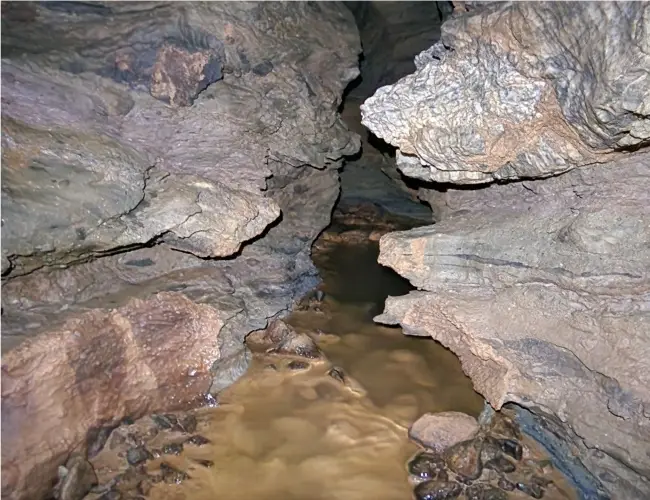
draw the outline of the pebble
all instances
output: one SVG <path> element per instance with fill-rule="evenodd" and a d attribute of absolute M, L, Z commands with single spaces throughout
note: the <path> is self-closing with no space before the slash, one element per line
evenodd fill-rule
<path fill-rule="evenodd" d="M 497 471 L 497 472 L 508 473 L 514 472 L 516 469 L 515 465 L 510 461 L 504 457 L 497 457 L 485 463 L 484 466 L 487 468 Z"/>
<path fill-rule="evenodd" d="M 478 478 L 481 474 L 483 468 L 480 457 L 482 444 L 480 440 L 472 440 L 459 443 L 449 448 L 445 452 L 445 461 L 449 469 L 463 478 L 467 480 L 473 480 Z"/>
<path fill-rule="evenodd" d="M 444 469 L 444 460 L 438 455 L 426 452 L 421 452 L 409 461 L 408 466 L 407 466 L 409 474 L 421 479 L 437 479 L 443 481 L 447 481 L 448 475 Z"/>
<path fill-rule="evenodd" d="M 543 498 L 544 494 L 544 490 L 539 484 L 533 483 L 529 485 L 520 482 L 516 484 L 516 488 L 520 491 L 535 499 L 539 499 Z"/>
<path fill-rule="evenodd" d="M 160 464 L 160 469 L 162 473 L 163 480 L 168 483 L 172 483 L 179 484 L 190 477 L 187 474 L 177 469 L 165 462 Z"/>
<path fill-rule="evenodd" d="M 152 454 L 143 446 L 138 447 L 130 448 L 127 452 L 126 458 L 128 463 L 133 466 L 141 463 L 149 459 L 154 458 Z"/>
<path fill-rule="evenodd" d="M 500 489 L 507 491 L 513 491 L 515 488 L 515 484 L 504 477 L 499 478 L 499 479 L 497 484 Z"/>
<path fill-rule="evenodd" d="M 479 485 L 474 485 L 467 488 L 465 492 L 465 496 L 467 500 L 507 500 L 507 494 L 500 490 L 491 486 Z"/>
<path fill-rule="evenodd" d="M 457 483 L 438 481 L 432 480 L 434 481 L 426 481 L 416 486 L 414 490 L 415 496 L 417 500 L 443 500 L 456 498 L 462 493 L 462 486 Z"/>
<path fill-rule="evenodd" d="M 182 453 L 183 449 L 183 444 L 181 443 L 168 443 L 163 446 L 162 449 L 163 454 L 172 455 L 179 455 Z"/>
<path fill-rule="evenodd" d="M 329 370 L 327 374 L 334 379 L 340 382 L 341 383 L 345 383 L 345 374 L 343 370 L 338 367 L 334 367 Z"/>
<path fill-rule="evenodd" d="M 98 484 L 97 477 L 92 466 L 81 454 L 73 453 L 66 463 L 66 467 L 59 467 L 59 480 L 54 489 L 54 497 L 58 500 L 82 500 L 91 489 Z"/>
<path fill-rule="evenodd" d="M 291 370 L 305 370 L 309 368 L 310 367 L 309 363 L 303 361 L 299 361 L 293 360 L 288 363 L 287 367 Z"/>
<path fill-rule="evenodd" d="M 497 439 L 496 442 L 504 453 L 514 458 L 519 461 L 522 457 L 523 451 L 521 444 L 515 440 L 511 439 Z"/>
<path fill-rule="evenodd" d="M 198 446 L 202 446 L 210 443 L 210 440 L 200 435 L 195 435 L 188 438 L 185 442 L 185 443 L 189 443 Z"/>

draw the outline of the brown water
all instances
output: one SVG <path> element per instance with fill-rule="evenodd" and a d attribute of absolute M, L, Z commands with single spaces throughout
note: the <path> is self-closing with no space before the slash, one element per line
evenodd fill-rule
<path fill-rule="evenodd" d="M 458 410 L 477 416 L 483 403 L 463 373 L 456 357 L 433 340 L 405 337 L 400 329 L 383 327 L 371 322 L 388 294 L 401 295 L 410 287 L 396 275 L 376 263 L 377 245 L 328 245 L 313 257 L 323 274 L 326 298 L 320 309 L 294 313 L 288 321 L 298 330 L 309 333 L 325 353 L 329 361 L 312 362 L 308 370 L 292 371 L 287 366 L 289 360 L 258 353 L 246 375 L 220 396 L 220 407 L 200 410 L 198 431 L 213 442 L 211 446 L 186 450 L 183 456 L 168 460 L 188 472 L 193 479 L 178 485 L 156 485 L 150 494 L 153 499 L 240 500 L 256 498 L 268 500 L 392 500 L 413 498 L 404 463 L 417 449 L 407 438 L 407 427 L 423 413 L 429 411 Z M 339 366 L 355 381 L 350 388 L 326 375 L 333 364 Z M 189 458 L 207 459 L 215 462 L 213 468 L 196 467 Z"/>

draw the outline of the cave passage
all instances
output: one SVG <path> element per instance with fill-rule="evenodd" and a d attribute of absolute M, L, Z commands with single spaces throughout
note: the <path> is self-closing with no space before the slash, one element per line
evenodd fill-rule
<path fill-rule="evenodd" d="M 418 448 L 407 436 L 408 428 L 422 413 L 455 410 L 477 416 L 483 407 L 483 399 L 474 392 L 456 357 L 434 340 L 403 336 L 401 329 L 385 327 L 374 323 L 372 317 L 380 311 L 388 294 L 405 294 L 413 288 L 400 277 L 377 263 L 378 245 L 359 226 L 336 223 L 332 225 L 314 245 L 313 257 L 323 280 L 319 290 L 304 299 L 286 321 L 297 332 L 314 340 L 324 356 L 320 359 L 271 352 L 248 342 L 254 354 L 250 367 L 244 376 L 219 395 L 219 405 L 215 408 L 202 408 L 194 412 L 198 421 L 196 432 L 209 441 L 209 446 L 186 447 L 182 457 L 164 457 L 173 467 L 187 471 L 192 480 L 173 486 L 179 497 L 193 500 L 255 498 L 274 500 L 334 499 L 341 500 L 392 500 L 411 497 L 412 491 L 405 464 Z M 172 487 L 163 484 L 154 486 L 149 498 L 168 498 Z M 93 462 L 98 471 L 112 460 L 110 445 Z M 212 463 L 210 468 L 198 467 L 197 463 Z M 162 445 L 149 441 L 148 449 Z"/>

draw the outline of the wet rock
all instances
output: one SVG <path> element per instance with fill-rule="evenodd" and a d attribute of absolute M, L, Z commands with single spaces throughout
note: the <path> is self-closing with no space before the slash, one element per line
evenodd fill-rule
<path fill-rule="evenodd" d="M 175 427 L 178 423 L 177 417 L 172 414 L 167 414 L 165 415 L 152 415 L 152 419 L 160 429 L 170 430 Z"/>
<path fill-rule="evenodd" d="M 428 413 L 419 418 L 409 429 L 409 437 L 416 442 L 424 447 L 432 449 L 438 452 L 442 452 L 449 447 L 457 443 L 469 440 L 476 436 L 479 428 L 478 423 L 475 418 L 463 413 L 457 412 L 443 412 L 434 414 Z"/>
<path fill-rule="evenodd" d="M 516 484 L 504 477 L 500 477 L 498 480 L 498 487 L 505 491 L 514 491 L 516 487 Z"/>
<path fill-rule="evenodd" d="M 481 485 L 476 484 L 468 487 L 465 492 L 465 496 L 467 500 L 507 500 L 507 495 L 502 491 L 498 489 L 491 486 Z"/>
<path fill-rule="evenodd" d="M 80 454 L 73 454 L 66 463 L 65 467 L 59 467 L 59 480 L 54 489 L 54 497 L 58 500 L 82 500 L 87 493 L 98 483 L 96 474 L 91 464 Z"/>
<path fill-rule="evenodd" d="M 522 457 L 523 452 L 521 444 L 514 440 L 510 439 L 498 439 L 494 441 L 497 442 L 496 443 L 504 453 L 510 456 L 519 461 Z"/>
<path fill-rule="evenodd" d="M 440 500 L 451 499 L 459 497 L 462 491 L 462 486 L 458 483 L 439 481 L 426 481 L 417 485 L 414 490 L 415 496 L 417 500 Z"/>
<path fill-rule="evenodd" d="M 650 230 L 645 222 L 650 216 L 648 161 L 647 82 L 636 81 L 638 67 L 649 68 L 650 59 L 642 44 L 626 34 L 636 31 L 648 13 L 645 4 L 630 4 L 629 11 L 616 2 L 605 2 L 593 9 L 586 4 L 546 3 L 541 9 L 526 3 L 487 3 L 442 25 L 443 40 L 416 58 L 416 73 L 380 90 L 362 107 L 364 125 L 397 148 L 398 168 L 408 177 L 454 184 L 484 184 L 476 189 L 422 187 L 418 195 L 433 207 L 436 225 L 382 236 L 379 262 L 396 270 L 419 290 L 402 297 L 389 298 L 379 322 L 401 325 L 407 334 L 430 335 L 457 354 L 477 389 L 496 410 L 511 402 L 533 415 L 526 430 L 557 452 L 553 458 L 579 482 L 583 494 L 617 498 L 650 498 L 650 457 L 647 452 L 647 403 L 650 399 L 650 372 L 645 352 L 648 342 L 637 333 L 650 330 L 646 296 L 650 279 Z M 515 94 L 502 94 L 502 81 L 517 82 Z M 586 37 L 574 37 L 584 25 L 596 26 Z M 602 103 L 607 103 L 609 119 L 600 118 Z M 417 103 L 426 103 L 427 111 L 423 116 Z M 459 95 L 464 96 L 461 108 L 456 105 Z M 557 61 L 571 61 L 560 68 Z M 622 347 L 614 339 L 626 339 Z M 491 184 L 497 178 L 508 182 Z"/>
<path fill-rule="evenodd" d="M 346 377 L 344 372 L 342 368 L 337 367 L 333 367 L 327 372 L 328 376 L 329 376 L 341 383 L 345 384 L 346 380 Z"/>
<path fill-rule="evenodd" d="M 197 425 L 197 421 L 196 416 L 192 414 L 187 414 L 189 415 L 185 415 L 178 420 L 178 425 L 183 432 L 192 434 L 196 429 Z"/>
<path fill-rule="evenodd" d="M 411 459 L 408 463 L 407 468 L 409 473 L 419 479 L 447 481 L 448 477 L 447 473 L 445 470 L 445 464 L 443 458 L 439 455 L 427 452 L 421 452 Z"/>
<path fill-rule="evenodd" d="M 155 457 L 143 446 L 138 447 L 130 448 L 127 452 L 126 458 L 128 463 L 133 466 L 137 465 Z"/>
<path fill-rule="evenodd" d="M 209 468 L 213 467 L 214 463 L 214 462 L 210 460 L 200 459 L 191 459 L 198 464 L 203 467 Z"/>
<path fill-rule="evenodd" d="M 287 367 L 291 370 L 306 370 L 310 367 L 309 363 L 302 361 L 291 360 L 287 365 Z"/>
<path fill-rule="evenodd" d="M 508 473 L 512 472 L 516 470 L 516 466 L 514 464 L 504 457 L 498 457 L 483 463 L 484 467 L 490 469 L 497 471 L 497 472 Z"/>
<path fill-rule="evenodd" d="M 61 455 L 67 452 L 71 442 L 84 442 L 88 431 L 116 418 L 145 414 L 165 400 L 180 405 L 188 404 L 210 386 L 209 364 L 219 357 L 218 334 L 224 321 L 216 310 L 208 306 L 195 304 L 180 293 L 161 293 L 148 300 L 131 300 L 125 305 L 112 311 L 92 310 L 64 323 L 46 335 L 27 341 L 3 355 L 2 399 L 3 409 L 3 465 L 16 464 L 22 486 L 14 484 L 14 492 L 35 491 L 27 498 L 39 498 L 36 490 L 50 471 L 55 472 Z M 206 368 L 195 377 L 187 377 L 187 364 Z M 26 482 L 30 470 L 38 470 L 38 478 Z M 51 432 L 53 426 L 66 432 Z"/>
<path fill-rule="evenodd" d="M 169 444 L 165 444 L 162 448 L 162 452 L 163 454 L 172 455 L 179 455 L 182 453 L 183 449 L 183 444 L 181 443 L 167 443 Z"/>
<path fill-rule="evenodd" d="M 86 439 L 87 443 L 87 454 L 88 458 L 92 458 L 98 454 L 103 448 L 112 432 L 118 425 L 103 426 L 92 428 L 88 431 Z"/>
<path fill-rule="evenodd" d="M 138 492 L 145 496 L 147 496 L 149 493 L 152 487 L 152 485 L 151 481 L 147 480 L 142 480 L 138 485 Z"/>
<path fill-rule="evenodd" d="M 167 463 L 164 462 L 160 464 L 160 472 L 161 470 L 163 480 L 167 483 L 179 484 L 190 477 L 184 472 L 179 470 Z"/>
<path fill-rule="evenodd" d="M 481 474 L 483 469 L 483 465 L 481 461 L 481 450 L 482 444 L 481 440 L 471 440 L 458 443 L 447 449 L 444 453 L 445 462 L 450 470 L 465 479 L 470 480 L 477 479 Z"/>
<path fill-rule="evenodd" d="M 192 444 L 196 446 L 202 446 L 210 443 L 210 440 L 200 435 L 194 435 L 187 439 L 185 442 L 186 443 Z"/>
<path fill-rule="evenodd" d="M 281 320 L 274 320 L 266 330 L 251 333 L 247 338 L 247 342 L 256 345 L 267 346 L 266 352 L 272 354 L 282 354 L 293 355 L 313 359 L 319 359 L 324 356 L 313 340 L 306 334 L 299 333 Z"/>
<path fill-rule="evenodd" d="M 111 490 L 107 492 L 102 494 L 98 499 L 99 500 L 122 500 L 123 496 L 122 495 L 119 491 L 115 490 Z"/>
<path fill-rule="evenodd" d="M 543 498 L 544 494 L 544 490 L 539 484 L 533 483 L 529 484 L 518 482 L 515 487 L 520 491 L 533 498 L 538 499 Z"/>

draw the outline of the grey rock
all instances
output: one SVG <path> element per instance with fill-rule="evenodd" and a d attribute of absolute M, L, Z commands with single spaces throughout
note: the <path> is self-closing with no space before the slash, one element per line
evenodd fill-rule
<path fill-rule="evenodd" d="M 433 336 L 457 354 L 476 388 L 497 409 L 510 401 L 535 413 L 546 412 L 558 417 L 581 462 L 596 477 L 613 478 L 597 486 L 613 495 L 643 497 L 650 494 L 650 460 L 646 452 L 650 436 L 650 421 L 646 410 L 650 400 L 648 333 L 650 329 L 650 174 L 648 154 L 639 152 L 609 165 L 577 169 L 555 178 L 455 192 L 455 207 L 436 225 L 383 236 L 379 261 L 397 270 L 421 290 L 404 297 L 389 298 L 380 322 L 400 323 L 408 334 Z"/>
<path fill-rule="evenodd" d="M 415 58 L 416 72 L 380 89 L 362 105 L 363 123 L 375 134 L 398 148 L 396 165 L 405 175 L 425 181 L 464 184 L 476 184 L 509 179 L 547 177 L 582 166 L 607 161 L 612 153 L 647 144 L 650 137 L 649 51 L 650 39 L 647 34 L 647 4 L 634 2 L 566 3 L 494 2 L 450 19 L 442 26 L 442 40 Z"/>
<path fill-rule="evenodd" d="M 92 487 L 97 484 L 97 477 L 92 466 L 84 457 L 79 454 L 73 454 L 67 461 L 65 467 L 61 466 L 59 469 L 59 481 L 54 489 L 54 497 L 58 500 L 82 500 Z"/>
<path fill-rule="evenodd" d="M 421 445 L 440 453 L 449 447 L 459 442 L 468 440 L 475 437 L 479 429 L 477 420 L 469 415 L 458 412 L 451 411 L 433 414 L 429 413 L 424 415 L 411 425 L 409 429 L 409 437 Z"/>
<path fill-rule="evenodd" d="M 212 334 L 212 358 L 206 366 L 180 365 L 190 384 L 212 365 L 213 389 L 216 394 L 244 372 L 249 359 L 242 340 L 251 331 L 266 327 L 269 319 L 287 314 L 293 302 L 319 282 L 309 255 L 312 242 L 328 222 L 339 191 L 338 171 L 343 157 L 359 150 L 359 139 L 343 123 L 337 113 L 345 86 L 358 75 L 359 38 L 352 15 L 342 4 L 218 3 L 175 4 L 168 2 L 69 4 L 51 3 L 13 4 L 3 11 L 3 135 L 3 249 L 3 367 L 8 353 L 24 345 L 39 347 L 53 330 L 94 310 L 112 310 L 163 291 L 173 291 L 210 308 L 223 322 Z M 10 498 L 41 498 L 61 456 L 48 452 L 3 474 L 3 491 L 12 491 Z M 165 312 L 158 311 L 141 319 L 151 326 L 166 322 Z M 3 446 L 3 466 L 12 462 L 11 450 Z M 18 423 L 21 411 L 18 406 L 6 417 Z M 165 395 L 170 404 L 179 399 L 171 392 Z M 148 404 L 131 413 L 137 419 Z M 64 430 L 66 422 L 51 423 Z M 56 391 L 57 379 L 49 380 Z"/>

